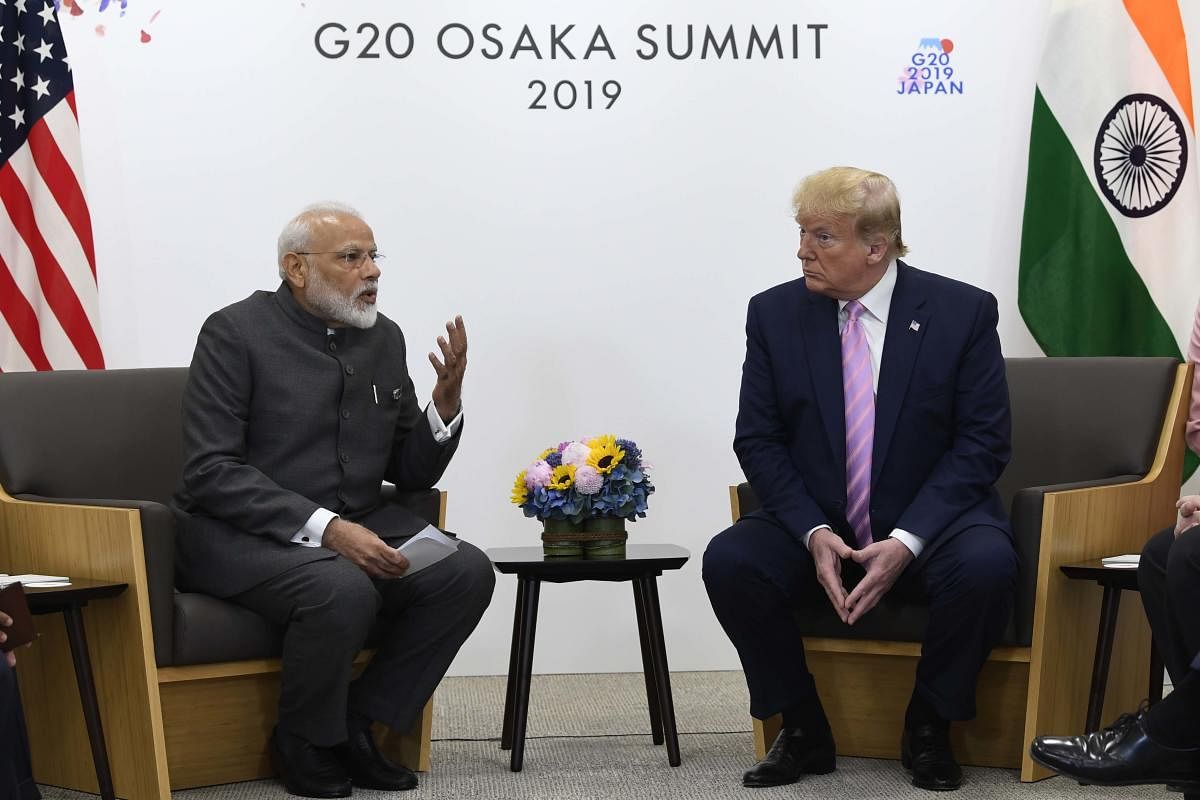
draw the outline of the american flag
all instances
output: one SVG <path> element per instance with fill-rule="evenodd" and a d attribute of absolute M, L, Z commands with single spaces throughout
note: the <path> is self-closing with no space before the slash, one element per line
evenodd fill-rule
<path fill-rule="evenodd" d="M 99 338 L 98 294 L 91 222 L 83 190 L 78 121 L 70 66 L 53 0 L 0 0 L 0 371 L 104 368 Z"/>

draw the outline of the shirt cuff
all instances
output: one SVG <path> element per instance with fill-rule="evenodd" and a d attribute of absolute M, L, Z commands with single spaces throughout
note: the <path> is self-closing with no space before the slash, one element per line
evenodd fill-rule
<path fill-rule="evenodd" d="M 823 529 L 832 531 L 831 526 L 823 524 L 814 527 L 802 535 L 801 541 L 806 549 L 810 549 L 810 540 L 812 535 L 817 531 Z"/>
<path fill-rule="evenodd" d="M 427 416 L 432 434 L 436 442 L 443 443 L 453 438 L 461 424 L 463 414 L 461 408 L 458 413 L 449 424 L 443 423 L 434 403 L 430 402 L 427 407 Z"/>
<path fill-rule="evenodd" d="M 323 534 L 330 521 L 338 517 L 336 513 L 324 508 L 318 508 L 310 517 L 303 527 L 291 538 L 292 542 L 305 547 L 322 547 Z"/>
<path fill-rule="evenodd" d="M 901 529 L 894 529 L 888 538 L 895 538 L 905 545 L 912 553 L 914 557 L 919 557 L 925 546 L 924 540 L 917 536 Z"/>

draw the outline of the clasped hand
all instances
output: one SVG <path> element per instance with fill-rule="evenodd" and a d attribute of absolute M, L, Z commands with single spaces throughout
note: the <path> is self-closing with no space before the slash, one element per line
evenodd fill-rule
<path fill-rule="evenodd" d="M 809 540 L 809 549 L 815 565 L 817 578 L 842 622 L 852 626 L 875 606 L 891 587 L 913 558 L 912 552 L 899 540 L 892 538 L 873 543 L 859 550 L 852 549 L 827 527 L 814 531 Z M 853 590 L 847 594 L 841 576 L 841 568 L 843 560 L 852 560 L 864 567 L 865 575 Z"/>
<path fill-rule="evenodd" d="M 1185 531 L 1200 524 L 1200 515 L 1196 515 L 1200 508 L 1200 495 L 1189 495 L 1180 498 L 1176 504 L 1179 511 L 1180 517 L 1175 527 L 1175 536 L 1178 536 Z"/>
<path fill-rule="evenodd" d="M 10 627 L 13 623 L 13 619 L 4 612 L 0 612 L 0 627 Z M 16 660 L 15 653 L 9 652 L 5 654 L 9 668 L 15 666 Z M 0 630 L 0 643 L 7 641 L 7 635 L 4 631 Z"/>
<path fill-rule="evenodd" d="M 322 540 L 323 546 L 336 552 L 365 571 L 368 575 L 378 578 L 394 578 L 402 576 L 409 567 L 409 561 L 405 555 L 389 545 L 364 526 L 336 517 L 326 527 Z"/>

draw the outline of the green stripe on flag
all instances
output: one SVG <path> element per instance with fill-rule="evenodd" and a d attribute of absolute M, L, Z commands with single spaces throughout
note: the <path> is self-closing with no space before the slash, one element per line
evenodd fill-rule
<path fill-rule="evenodd" d="M 1177 343 L 1137 271 L 1127 257 L 1120 236 L 1066 136 L 1038 90 L 1035 94 L 1019 273 L 1018 305 L 1027 326 L 1045 353 L 1053 356 L 1181 356 Z"/>
<path fill-rule="evenodd" d="M 1116 228 L 1069 141 L 1039 90 L 1035 93 L 1019 271 L 1018 306 L 1031 333 L 1048 356 L 1164 356 L 1182 358 L 1174 336 L 1126 253 Z M 1196 455 L 1187 451 L 1182 475 L 1189 477 L 1200 462 Z"/>

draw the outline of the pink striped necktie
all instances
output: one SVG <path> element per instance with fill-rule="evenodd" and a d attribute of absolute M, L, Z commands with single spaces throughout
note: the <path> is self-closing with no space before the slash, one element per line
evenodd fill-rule
<path fill-rule="evenodd" d="M 854 531 L 860 549 L 873 541 L 869 511 L 869 501 L 875 409 L 871 359 L 866 337 L 860 318 L 865 309 L 858 300 L 852 300 L 844 307 L 849 316 L 841 334 L 846 440 L 846 462 L 847 520 Z"/>

